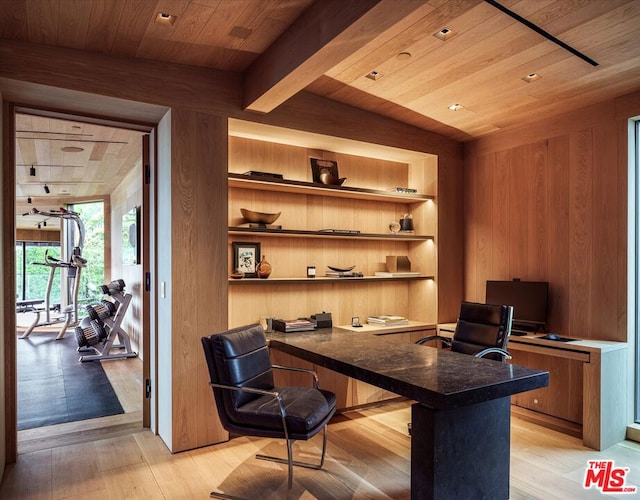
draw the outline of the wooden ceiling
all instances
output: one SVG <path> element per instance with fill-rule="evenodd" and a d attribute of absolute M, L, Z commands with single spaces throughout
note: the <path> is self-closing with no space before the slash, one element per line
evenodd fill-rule
<path fill-rule="evenodd" d="M 36 215 L 24 215 L 34 209 L 41 211 L 57 210 L 66 203 L 99 199 L 111 193 L 142 161 L 142 132 L 87 123 L 19 113 L 16 118 L 16 200 L 17 228 L 34 229 L 46 218 Z M 41 229 L 59 229 L 59 224 L 49 224 Z M 50 193 L 44 190 L 46 185 Z"/>
<path fill-rule="evenodd" d="M 467 141 L 526 122 L 547 118 L 640 89 L 640 0 L 497 0 L 521 20 L 515 19 L 488 0 L 13 0 L 0 0 L 0 38 L 100 52 L 125 57 L 159 60 L 243 73 L 245 108 L 266 113 L 303 89 L 462 141 Z M 172 21 L 156 22 L 160 12 L 174 16 Z M 445 28 L 450 36 L 445 41 L 433 36 Z M 540 78 L 527 84 L 522 78 L 535 72 Z M 541 30 L 556 38 L 564 47 L 542 35 Z M 570 50 L 598 63 L 592 65 Z M 455 112 L 448 108 L 454 103 L 462 106 Z"/>

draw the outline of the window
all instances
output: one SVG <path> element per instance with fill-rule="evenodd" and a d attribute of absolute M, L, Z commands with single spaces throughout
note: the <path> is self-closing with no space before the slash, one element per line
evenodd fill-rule
<path fill-rule="evenodd" d="M 16 241 L 16 301 L 31 300 L 46 300 L 47 290 L 49 279 L 52 278 L 49 300 L 51 305 L 60 304 L 61 292 L 60 272 L 56 268 L 46 265 L 45 254 L 60 259 L 60 242 L 34 242 Z"/>
<path fill-rule="evenodd" d="M 104 260 L 105 245 L 104 234 L 104 203 L 100 201 L 87 203 L 76 203 L 69 208 L 78 213 L 84 227 L 82 257 L 87 260 L 87 266 L 82 269 L 78 293 L 78 303 L 82 306 L 98 302 L 103 299 L 103 295 L 99 287 L 105 283 Z M 68 247 L 72 249 L 79 243 L 78 227 L 74 224 L 69 224 L 68 241 Z"/>

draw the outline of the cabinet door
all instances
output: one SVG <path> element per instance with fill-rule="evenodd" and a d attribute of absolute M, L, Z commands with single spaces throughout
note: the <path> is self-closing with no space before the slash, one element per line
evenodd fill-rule
<path fill-rule="evenodd" d="M 542 355 L 535 353 L 517 351 L 513 349 L 509 351 L 514 358 L 509 362 L 518 365 L 549 371 L 549 383 L 548 387 L 518 394 L 512 396 L 512 404 L 582 425 L 583 383 L 583 370 L 582 361 Z"/>

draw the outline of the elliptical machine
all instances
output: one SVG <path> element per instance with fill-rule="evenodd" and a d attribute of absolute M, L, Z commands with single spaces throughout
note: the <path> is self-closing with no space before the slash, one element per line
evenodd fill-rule
<path fill-rule="evenodd" d="M 80 362 L 99 360 L 130 358 L 139 356 L 132 349 L 129 335 L 121 328 L 121 324 L 132 299 L 132 295 L 124 292 L 125 282 L 120 279 L 101 286 L 101 290 L 107 297 L 99 303 L 86 306 L 87 315 L 75 329 L 75 332 L 79 353 L 88 353 L 79 358 Z M 111 352 L 115 349 L 121 350 L 118 352 Z"/>

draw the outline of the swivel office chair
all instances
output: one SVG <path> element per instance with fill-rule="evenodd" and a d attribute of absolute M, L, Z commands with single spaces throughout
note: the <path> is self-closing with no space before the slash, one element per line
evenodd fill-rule
<path fill-rule="evenodd" d="M 288 490 L 292 488 L 293 465 L 316 469 L 322 468 L 326 452 L 327 424 L 336 411 L 336 398 L 332 392 L 320 389 L 316 374 L 310 370 L 271 365 L 265 333 L 259 324 L 240 327 L 202 338 L 202 342 L 210 376 L 210 382 L 220 420 L 225 430 L 236 435 L 277 438 L 286 439 L 288 459 L 259 455 L 256 458 L 288 464 Z M 308 440 L 323 430 L 323 445 L 319 465 L 294 461 L 292 447 L 294 440 Z M 308 373 L 313 377 L 314 387 L 274 387 L 273 369 L 283 369 Z M 211 497 L 229 498 L 224 494 L 212 492 Z"/>
<path fill-rule="evenodd" d="M 511 358 L 507 350 L 513 317 L 513 307 L 505 305 L 496 305 L 468 302 L 462 302 L 456 328 L 451 339 L 439 336 L 431 336 L 418 340 L 416 344 L 423 344 L 432 340 L 438 340 L 450 346 L 452 351 L 491 359 L 504 361 Z"/>
<path fill-rule="evenodd" d="M 468 302 L 462 302 L 456 328 L 451 339 L 437 335 L 425 337 L 417 341 L 416 344 L 423 344 L 433 340 L 438 340 L 455 352 L 506 362 L 511 356 L 507 350 L 513 317 L 513 307 L 505 305 L 496 305 Z M 411 434 L 411 423 L 408 423 L 408 433 Z"/>

